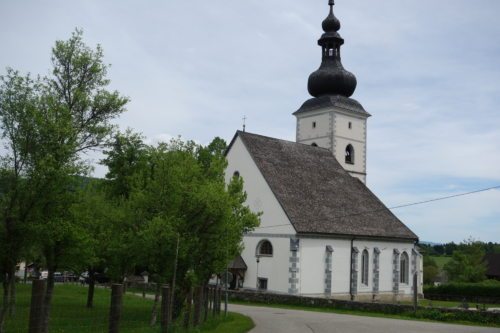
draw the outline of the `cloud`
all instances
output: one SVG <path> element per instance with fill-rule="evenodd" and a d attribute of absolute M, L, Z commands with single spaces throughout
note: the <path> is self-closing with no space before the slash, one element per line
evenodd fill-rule
<path fill-rule="evenodd" d="M 326 1 L 237 1 L 219 0 L 195 3 L 177 0 L 145 3 L 134 1 L 97 1 L 28 0 L 20 2 L 0 2 L 0 64 L 45 75 L 50 64 L 49 51 L 55 40 L 67 38 L 75 27 L 82 27 L 89 45 L 102 44 L 107 62 L 114 64 L 109 72 L 113 88 L 132 98 L 127 111 L 117 122 L 123 128 L 131 127 L 152 140 L 177 136 L 209 143 L 215 135 L 230 140 L 246 114 L 248 131 L 293 140 L 295 136 L 295 118 L 291 115 L 307 98 L 307 76 L 320 65 L 320 49 L 316 43 L 321 34 L 321 22 L 327 14 Z M 368 142 L 368 184 L 385 202 L 394 203 L 413 201 L 461 190 L 470 190 L 500 182 L 500 111 L 500 64 L 499 23 L 500 2 L 496 0 L 387 1 L 354 0 L 337 3 L 335 11 L 342 24 L 341 34 L 346 40 L 341 52 L 344 66 L 358 77 L 358 87 L 354 97 L 374 116 L 369 119 Z M 443 203 L 402 213 L 402 219 L 424 237 L 442 220 L 457 220 L 456 224 L 441 222 L 453 231 L 442 235 L 459 241 L 473 232 L 487 230 L 481 236 L 499 239 L 500 233 L 492 221 L 498 221 L 497 198 L 481 200 L 471 195 L 452 208 Z M 102 176 L 105 171 L 98 168 L 96 174 Z"/>
<path fill-rule="evenodd" d="M 486 241 L 498 242 L 500 230 L 500 190 L 492 190 L 490 191 L 476 194 L 468 196 L 460 197 L 432 203 L 394 210 L 395 214 L 409 225 L 419 236 L 421 240 L 438 242 L 461 241 L 471 236 L 476 239 Z M 451 194 L 462 193 L 457 191 L 441 192 L 436 191 L 426 195 L 421 194 L 415 195 L 392 195 L 393 200 L 397 198 L 399 200 L 404 196 L 410 203 L 423 197 L 432 198 L 437 195 L 439 197 L 446 196 Z"/>

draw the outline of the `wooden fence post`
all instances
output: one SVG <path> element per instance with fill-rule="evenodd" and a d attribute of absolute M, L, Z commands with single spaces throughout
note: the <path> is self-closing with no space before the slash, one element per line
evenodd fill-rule
<path fill-rule="evenodd" d="M 112 284 L 111 297 L 111 301 L 109 317 L 109 333 L 119 333 L 119 329 L 121 316 L 122 305 L 123 293 L 123 284 Z"/>
<path fill-rule="evenodd" d="M 195 288 L 194 305 L 193 326 L 196 327 L 200 324 L 201 312 L 203 301 L 203 288 L 199 286 Z"/>
<path fill-rule="evenodd" d="M 212 315 L 214 318 L 216 314 L 217 302 L 217 287 L 215 286 L 213 287 L 212 288 Z"/>
<path fill-rule="evenodd" d="M 416 316 L 418 305 L 418 284 L 417 286 L 418 280 L 418 274 L 419 273 L 415 272 L 413 278 L 413 299 L 414 313 Z"/>
<path fill-rule="evenodd" d="M 186 304 L 187 306 L 184 318 L 184 327 L 185 329 L 189 329 L 190 325 L 191 315 L 192 309 L 193 291 L 193 287 L 191 287 L 188 293 L 187 300 Z"/>
<path fill-rule="evenodd" d="M 218 290 L 217 310 L 217 314 L 220 315 L 222 303 L 222 287 L 219 287 Z"/>
<path fill-rule="evenodd" d="M 205 286 L 203 295 L 204 297 L 204 316 L 203 321 L 206 322 L 208 318 L 209 309 L 209 305 L 210 297 L 209 290 L 210 290 L 208 286 Z"/>
<path fill-rule="evenodd" d="M 208 313 L 210 314 L 213 308 L 213 290 L 212 286 L 208 286 L 208 292 L 209 302 Z"/>
<path fill-rule="evenodd" d="M 46 280 L 33 280 L 32 286 L 32 290 L 30 310 L 29 329 L 28 333 L 37 333 L 42 332 L 42 326 L 43 304 L 44 298 L 46 290 Z"/>
<path fill-rule="evenodd" d="M 160 319 L 161 327 L 161 333 L 167 333 L 169 329 L 170 321 L 169 323 L 169 318 L 171 318 L 170 313 L 171 309 L 170 304 L 170 287 L 167 285 L 163 285 L 162 288 L 161 292 L 162 296 L 161 301 L 161 315 Z"/>

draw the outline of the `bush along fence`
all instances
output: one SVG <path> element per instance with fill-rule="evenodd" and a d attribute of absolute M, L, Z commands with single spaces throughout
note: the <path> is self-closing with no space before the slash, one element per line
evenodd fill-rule
<path fill-rule="evenodd" d="M 438 286 L 424 286 L 424 293 L 427 299 L 435 300 L 456 301 L 466 301 L 472 303 L 479 303 L 500 304 L 500 282 L 495 283 L 491 282 L 484 282 L 480 283 L 451 283 Z"/>
<path fill-rule="evenodd" d="M 221 316 L 222 296 L 223 292 L 221 286 L 216 286 L 210 285 L 202 287 L 191 288 L 185 301 L 185 304 L 180 318 L 177 319 L 174 326 L 173 317 L 173 296 L 169 285 L 161 285 L 161 302 L 159 314 L 160 332 L 165 333 L 175 331 L 175 328 L 181 326 L 186 330 L 190 328 L 199 326 L 205 322 L 210 318 Z M 46 287 L 46 280 L 34 280 L 32 286 L 29 319 L 29 333 L 40 333 L 48 331 L 47 323 L 43 321 L 43 303 Z M 108 333 L 119 333 L 122 319 L 122 315 L 124 291 L 124 285 L 120 284 L 111 284 L 111 290 L 108 321 Z M 144 327 L 148 326 L 148 322 L 144 322 Z"/>
<path fill-rule="evenodd" d="M 251 291 L 229 291 L 229 300 L 236 301 L 254 303 L 285 305 L 320 308 L 325 308 L 387 314 L 393 314 L 422 319 L 427 319 L 439 321 L 458 322 L 467 322 L 488 325 L 500 326 L 500 312 L 470 310 L 454 308 L 436 308 L 424 307 L 418 306 L 416 309 L 413 305 L 352 301 L 331 299 L 300 296 L 281 294 L 266 293 Z"/>

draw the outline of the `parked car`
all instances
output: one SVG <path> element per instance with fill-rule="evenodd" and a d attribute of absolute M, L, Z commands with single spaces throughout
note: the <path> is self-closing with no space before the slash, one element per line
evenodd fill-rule
<path fill-rule="evenodd" d="M 65 280 L 63 274 L 60 272 L 55 272 L 54 275 L 54 282 L 65 282 Z"/>
<path fill-rule="evenodd" d="M 88 272 L 84 272 L 79 276 L 78 281 L 82 284 L 86 284 L 88 279 Z"/>
<path fill-rule="evenodd" d="M 94 275 L 95 282 L 101 284 L 110 282 L 110 279 L 103 273 L 96 272 Z M 89 284 L 90 282 L 90 278 L 88 272 L 85 272 L 81 274 L 79 278 L 79 282 L 82 284 Z"/>

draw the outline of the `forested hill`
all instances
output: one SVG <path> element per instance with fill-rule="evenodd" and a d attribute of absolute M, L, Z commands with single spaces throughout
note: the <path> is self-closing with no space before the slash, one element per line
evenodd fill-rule
<path fill-rule="evenodd" d="M 449 255 L 453 255 L 453 253 L 459 246 L 459 244 L 453 242 L 440 244 L 436 243 L 426 242 L 420 242 L 419 246 L 424 254 L 434 256 Z M 500 253 L 500 243 L 487 242 L 479 242 L 482 246 L 485 253 Z"/>

